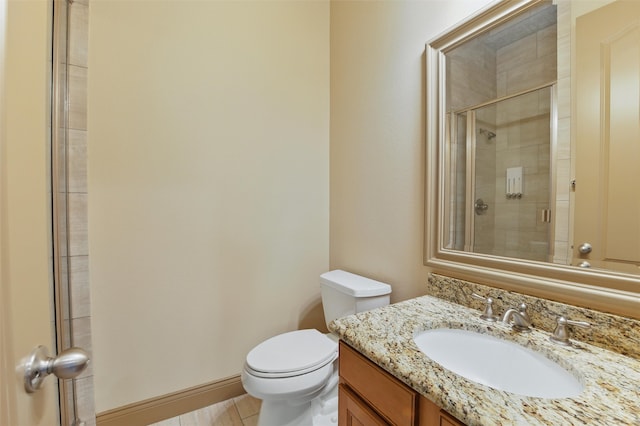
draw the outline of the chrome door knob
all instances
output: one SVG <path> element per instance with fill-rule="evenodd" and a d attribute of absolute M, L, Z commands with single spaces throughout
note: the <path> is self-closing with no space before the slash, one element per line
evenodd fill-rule
<path fill-rule="evenodd" d="M 584 243 L 578 247 L 580 248 L 578 249 L 581 254 L 587 254 L 591 252 L 592 251 L 592 247 L 591 244 L 587 243 Z"/>
<path fill-rule="evenodd" d="M 49 357 L 47 348 L 43 346 L 38 346 L 33 350 L 25 364 L 24 381 L 25 389 L 27 393 L 32 393 L 38 390 L 47 376 L 52 373 L 60 379 L 70 379 L 78 376 L 87 366 L 89 362 L 89 356 L 85 351 L 77 347 L 73 347 L 63 351 L 56 357 Z"/>
<path fill-rule="evenodd" d="M 590 268 L 591 266 L 591 264 L 590 263 L 586 261 L 583 261 L 579 263 L 578 266 L 582 268 Z"/>

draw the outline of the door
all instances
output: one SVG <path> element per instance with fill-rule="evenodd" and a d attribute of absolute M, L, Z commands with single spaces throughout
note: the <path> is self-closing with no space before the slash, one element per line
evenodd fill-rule
<path fill-rule="evenodd" d="M 640 263 L 640 170 L 637 166 L 640 155 L 640 85 L 640 2 L 617 1 L 578 18 L 576 24 L 576 171 L 573 255 L 573 265 L 611 269 L 622 272 L 638 273 Z"/>
<path fill-rule="evenodd" d="M 51 229 L 51 207 L 49 202 L 47 157 L 49 126 L 48 95 L 49 91 L 50 24 L 50 1 L 14 1 L 0 0 L 0 67 L 0 344 L 0 425 L 58 425 L 57 381 L 50 377 L 45 381 L 42 389 L 32 394 L 26 394 L 22 377 L 15 368 L 38 344 L 53 348 L 53 315 L 51 311 L 50 237 Z"/>

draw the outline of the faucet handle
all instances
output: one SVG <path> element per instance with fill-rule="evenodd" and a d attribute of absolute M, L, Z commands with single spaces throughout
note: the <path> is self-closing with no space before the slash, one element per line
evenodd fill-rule
<path fill-rule="evenodd" d="M 583 328 L 588 328 L 591 324 L 587 322 L 581 321 L 576 321 L 567 319 L 563 316 L 559 316 L 557 320 L 557 324 L 555 329 L 552 334 L 549 338 L 554 343 L 567 346 L 571 345 L 569 338 L 569 331 L 566 326 L 575 326 Z"/>
<path fill-rule="evenodd" d="M 485 301 L 486 304 L 484 312 L 480 316 L 480 318 L 487 321 L 493 322 L 497 321 L 498 317 L 497 315 L 494 315 L 492 305 L 494 300 L 490 297 L 486 297 L 486 298 L 475 293 L 472 293 L 472 297 L 476 299 Z"/>

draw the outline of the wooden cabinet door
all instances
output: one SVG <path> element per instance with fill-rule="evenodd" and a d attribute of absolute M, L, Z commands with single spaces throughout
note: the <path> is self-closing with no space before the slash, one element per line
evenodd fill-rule
<path fill-rule="evenodd" d="M 464 424 L 453 417 L 446 412 L 442 410 L 439 410 L 439 426 L 464 426 Z"/>
<path fill-rule="evenodd" d="M 339 426 L 376 426 L 383 425 L 406 426 L 465 426 L 434 403 L 416 392 L 380 368 L 354 349 L 340 341 L 340 374 L 338 420 Z"/>
<path fill-rule="evenodd" d="M 419 413 L 418 420 L 419 418 L 418 426 L 466 426 L 461 422 L 443 410 L 437 405 L 421 395 L 419 402 Z"/>
<path fill-rule="evenodd" d="M 339 384 L 339 425 L 344 426 L 387 426 L 390 425 L 376 413 L 360 398 L 346 386 L 343 384 Z"/>

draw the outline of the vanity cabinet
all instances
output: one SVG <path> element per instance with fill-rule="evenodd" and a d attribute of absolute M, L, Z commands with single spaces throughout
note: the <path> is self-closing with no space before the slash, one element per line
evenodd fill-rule
<path fill-rule="evenodd" d="M 465 426 L 459 421 L 379 367 L 345 343 L 340 341 L 339 367 L 340 371 L 339 398 L 339 426 L 381 426 L 386 425 L 409 426 Z"/>

